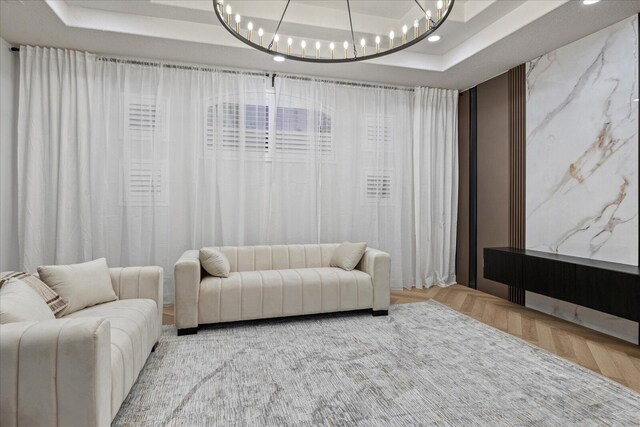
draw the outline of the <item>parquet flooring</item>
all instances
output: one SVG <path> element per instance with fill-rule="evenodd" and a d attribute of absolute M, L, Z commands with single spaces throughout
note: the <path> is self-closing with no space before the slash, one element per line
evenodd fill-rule
<path fill-rule="evenodd" d="M 434 287 L 429 289 L 395 290 L 391 291 L 391 304 L 398 304 L 420 302 L 433 299 L 484 323 L 527 341 L 561 357 L 607 377 L 640 393 L 640 346 L 630 343 L 548 315 L 514 304 L 500 298 L 460 285 L 455 285 L 447 288 Z M 163 324 L 173 324 L 173 306 L 165 306 L 163 314 Z"/>

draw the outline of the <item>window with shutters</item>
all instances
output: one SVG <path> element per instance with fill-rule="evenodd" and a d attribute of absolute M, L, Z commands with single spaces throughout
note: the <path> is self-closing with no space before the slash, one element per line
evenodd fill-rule
<path fill-rule="evenodd" d="M 159 140 L 163 141 L 167 139 L 168 131 L 168 104 L 165 99 L 158 99 L 150 97 L 145 97 L 135 96 L 128 99 L 126 110 L 125 130 L 129 138 L 136 140 L 148 141 Z"/>
<path fill-rule="evenodd" d="M 226 102 L 208 106 L 206 116 L 205 155 L 211 156 L 217 150 L 229 153 L 238 153 L 242 152 L 262 156 L 269 150 L 269 106 L 256 104 L 241 104 Z"/>
<path fill-rule="evenodd" d="M 393 175 L 390 171 L 383 172 L 365 171 L 363 175 L 363 199 L 366 204 L 389 204 L 392 202 L 393 192 Z"/>
<path fill-rule="evenodd" d="M 367 150 L 386 150 L 388 151 L 394 149 L 392 144 L 394 127 L 393 125 L 394 121 L 392 116 L 369 114 L 365 118 L 364 122 L 365 128 L 365 134 L 366 140 L 363 148 Z"/>
<path fill-rule="evenodd" d="M 333 154 L 332 119 L 330 115 L 324 112 L 311 110 L 305 108 L 283 107 L 278 107 L 276 113 L 275 128 L 275 152 L 277 156 L 293 159 L 306 157 L 315 152 L 326 158 L 331 158 Z"/>
<path fill-rule="evenodd" d="M 293 160 L 306 158 L 316 152 L 326 158 L 332 158 L 333 150 L 332 116 L 324 112 L 294 107 L 273 107 L 256 103 L 244 104 L 226 102 L 208 106 L 206 112 L 206 124 L 204 149 L 205 157 L 211 157 L 217 149 L 225 153 L 244 153 L 270 160 L 275 156 L 280 159 Z M 276 99 L 270 96 L 269 103 L 274 104 Z M 270 117 L 270 111 L 275 111 L 275 117 Z"/>
<path fill-rule="evenodd" d="M 122 199 L 124 204 L 130 206 L 155 206 L 168 205 L 168 188 L 167 165 L 167 161 L 135 160 L 130 160 L 123 164 L 123 176 L 124 180 L 123 191 L 124 193 Z"/>

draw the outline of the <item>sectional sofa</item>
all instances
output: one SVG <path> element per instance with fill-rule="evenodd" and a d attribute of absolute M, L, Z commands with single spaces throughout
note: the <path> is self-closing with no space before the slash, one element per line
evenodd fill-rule
<path fill-rule="evenodd" d="M 109 268 L 112 288 L 118 300 L 92 306 L 53 320 L 26 321 L 0 325 L 0 425 L 4 427 L 23 426 L 109 426 L 134 383 L 161 334 L 163 291 L 163 270 L 159 267 Z"/>
<path fill-rule="evenodd" d="M 308 245 L 291 245 L 224 247 L 212 248 L 226 256 L 230 266 L 228 277 L 216 277 L 209 274 L 201 266 L 199 250 L 187 250 L 175 265 L 175 322 L 179 335 L 196 333 L 200 325 L 254 319 L 343 311 L 371 309 L 374 315 L 387 315 L 390 298 L 390 257 L 387 253 L 368 247 L 354 270 L 349 271 L 331 266 L 331 261 L 338 244 L 313 244 Z"/>

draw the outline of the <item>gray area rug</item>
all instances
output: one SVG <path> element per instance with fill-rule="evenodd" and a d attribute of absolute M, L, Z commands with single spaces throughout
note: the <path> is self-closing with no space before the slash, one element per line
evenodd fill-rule
<path fill-rule="evenodd" d="M 165 327 L 159 346 L 150 358 L 115 420 L 113 425 L 165 425 L 196 426 L 200 425 L 285 426 L 321 425 L 332 426 L 414 426 L 418 425 L 459 426 L 533 425 L 538 426 L 599 425 L 640 426 L 640 395 L 622 386 L 433 301 L 391 307 L 389 317 L 372 317 L 368 312 L 265 321 L 200 330 L 197 335 L 177 337 L 173 328 Z"/>

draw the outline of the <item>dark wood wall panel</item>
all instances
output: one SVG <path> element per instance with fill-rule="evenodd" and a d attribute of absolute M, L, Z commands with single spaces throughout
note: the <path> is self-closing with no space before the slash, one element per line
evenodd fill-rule
<path fill-rule="evenodd" d="M 525 65 L 521 64 L 508 72 L 509 122 L 509 247 L 524 249 L 526 236 L 525 221 L 525 208 L 526 146 L 526 94 Z M 509 300 L 522 305 L 525 305 L 525 291 L 521 288 L 510 286 L 509 293 Z"/>
<path fill-rule="evenodd" d="M 470 181 L 469 172 L 469 139 L 470 113 L 469 109 L 470 103 L 470 94 L 468 90 L 460 94 L 459 101 L 458 141 L 459 163 L 459 181 L 457 234 L 456 273 L 457 283 L 469 286 L 469 235 L 470 231 L 469 226 L 469 185 Z"/>
<path fill-rule="evenodd" d="M 509 106 L 508 73 L 503 74 L 477 86 L 477 173 L 476 177 L 477 199 L 477 275 L 477 289 L 508 300 L 508 286 L 485 278 L 484 271 L 483 248 L 509 245 L 509 213 L 510 205 L 509 180 Z"/>

